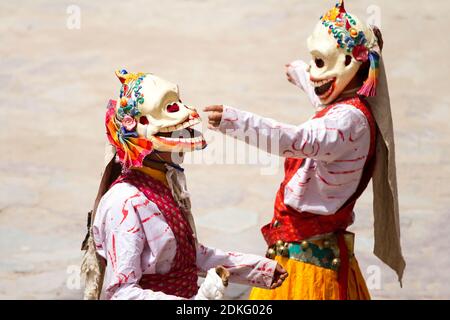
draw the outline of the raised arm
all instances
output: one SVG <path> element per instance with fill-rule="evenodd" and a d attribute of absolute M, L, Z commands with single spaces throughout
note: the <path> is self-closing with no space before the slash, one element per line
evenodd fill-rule
<path fill-rule="evenodd" d="M 297 60 L 286 65 L 286 74 L 289 81 L 290 82 L 303 90 L 307 95 L 312 105 L 316 108 L 321 105 L 320 100 L 316 94 L 313 87 L 310 82 L 309 65 L 301 60 Z"/>

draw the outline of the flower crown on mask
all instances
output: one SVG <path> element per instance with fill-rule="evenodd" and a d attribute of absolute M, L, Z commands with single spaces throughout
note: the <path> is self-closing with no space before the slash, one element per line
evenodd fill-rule
<path fill-rule="evenodd" d="M 110 142 L 115 148 L 120 162 L 124 168 L 137 167 L 141 167 L 145 157 L 152 152 L 153 148 L 152 142 L 139 136 L 136 130 L 137 126 L 137 119 L 140 115 L 139 105 L 144 104 L 144 95 L 140 92 L 142 88 L 141 84 L 146 75 L 143 73 L 129 73 L 125 70 L 119 70 L 115 73 L 122 83 L 120 94 L 120 101 L 110 100 L 107 108 L 106 121 L 107 136 Z"/>
<path fill-rule="evenodd" d="M 351 54 L 357 61 L 364 62 L 370 61 L 370 68 L 368 77 L 359 91 L 358 94 L 369 97 L 376 95 L 376 89 L 378 82 L 380 59 L 380 49 L 377 42 L 369 43 L 364 32 L 356 28 L 357 22 L 354 17 L 347 12 L 344 6 L 344 0 L 341 0 L 330 10 L 326 14 L 320 18 L 322 20 L 322 24 L 327 28 L 330 35 L 332 34 L 336 40 L 338 49 L 342 49 Z"/>

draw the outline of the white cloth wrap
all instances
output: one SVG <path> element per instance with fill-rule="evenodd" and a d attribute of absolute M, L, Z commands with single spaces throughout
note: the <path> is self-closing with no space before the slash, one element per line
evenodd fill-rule
<path fill-rule="evenodd" d="M 190 195 L 187 189 L 186 177 L 183 171 L 175 169 L 172 166 L 166 165 L 167 172 L 166 174 L 166 178 L 175 200 L 182 210 L 186 217 L 192 230 L 194 236 L 197 242 L 196 229 L 194 219 L 191 210 L 191 204 Z"/>
<path fill-rule="evenodd" d="M 216 272 L 215 268 L 211 268 L 207 273 L 206 277 L 204 281 L 200 287 L 197 294 L 194 299 L 197 300 L 219 300 L 223 299 L 225 290 L 226 288 L 223 283 L 222 279 Z"/>

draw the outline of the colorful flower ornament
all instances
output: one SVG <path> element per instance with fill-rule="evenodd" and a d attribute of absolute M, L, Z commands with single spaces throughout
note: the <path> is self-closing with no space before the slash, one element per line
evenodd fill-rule
<path fill-rule="evenodd" d="M 133 132 L 136 127 L 137 123 L 135 119 L 132 117 L 126 114 L 122 120 L 122 125 L 126 130 L 128 132 Z"/>
<path fill-rule="evenodd" d="M 326 14 L 320 18 L 322 20 L 322 24 L 327 28 L 330 35 L 332 34 L 337 42 L 337 47 L 344 50 L 351 55 L 358 61 L 363 63 L 369 60 L 370 62 L 370 68 L 368 77 L 359 91 L 358 94 L 369 97 L 376 95 L 376 89 L 378 81 L 380 57 L 380 50 L 377 43 L 370 45 L 367 40 L 366 36 L 363 31 L 358 31 L 356 27 L 357 23 L 355 19 L 347 12 L 344 6 L 344 0 L 341 0 L 330 10 Z"/>
<path fill-rule="evenodd" d="M 139 91 L 143 88 L 141 84 L 146 75 L 143 73 L 131 74 L 124 70 L 116 71 L 116 75 L 118 76 L 122 83 L 119 102 L 112 100 L 109 102 L 106 115 L 106 123 L 107 135 L 110 142 L 116 149 L 117 155 L 123 167 L 127 169 L 131 167 L 141 167 L 145 157 L 152 152 L 153 148 L 152 142 L 139 136 L 136 130 L 137 124 L 136 118 L 140 116 L 139 105 L 144 104 L 144 95 Z"/>

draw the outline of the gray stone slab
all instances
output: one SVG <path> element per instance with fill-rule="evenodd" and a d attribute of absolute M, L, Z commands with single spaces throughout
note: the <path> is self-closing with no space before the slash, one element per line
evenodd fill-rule
<path fill-rule="evenodd" d="M 214 230 L 222 233 L 233 234 L 237 234 L 244 231 L 257 225 L 258 221 L 258 214 L 254 212 L 237 207 L 224 207 L 226 208 L 218 209 L 214 210 L 207 214 L 199 217 L 195 220 L 198 226 Z"/>

